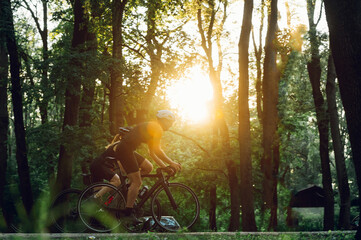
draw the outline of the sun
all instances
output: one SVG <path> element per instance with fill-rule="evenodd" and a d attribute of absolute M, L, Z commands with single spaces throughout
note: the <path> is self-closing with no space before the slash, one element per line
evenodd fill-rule
<path fill-rule="evenodd" d="M 174 84 L 168 88 L 167 93 L 168 98 L 170 102 L 171 108 L 176 109 L 179 116 L 185 121 L 192 123 L 199 123 L 204 122 L 210 118 L 210 112 L 211 102 L 213 98 L 213 90 L 208 76 L 202 71 L 200 67 L 194 67 L 187 71 L 181 79 Z"/>

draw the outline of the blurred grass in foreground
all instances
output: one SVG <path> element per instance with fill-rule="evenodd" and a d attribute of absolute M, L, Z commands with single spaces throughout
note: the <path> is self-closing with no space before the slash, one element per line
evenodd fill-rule
<path fill-rule="evenodd" d="M 202 233 L 151 233 L 153 232 L 137 234 L 94 234 L 90 233 L 84 234 L 28 234 L 24 233 L 12 234 L 0 234 L 0 239 L 21 240 L 19 239 L 40 240 L 54 239 L 67 240 L 117 240 L 126 239 L 143 240 L 147 239 L 154 240 L 208 240 L 278 240 L 328 240 L 355 239 L 356 231 L 332 231 L 327 232 L 294 232 L 288 233 L 270 232 L 272 233 L 265 232 L 249 233 L 241 232 L 237 233 L 229 232 L 220 232 L 214 233 L 210 232 Z"/>

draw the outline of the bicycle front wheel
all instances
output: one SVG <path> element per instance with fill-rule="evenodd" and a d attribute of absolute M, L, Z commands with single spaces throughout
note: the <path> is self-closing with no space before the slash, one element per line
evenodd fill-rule
<path fill-rule="evenodd" d="M 126 202 L 124 197 L 122 193 L 114 186 L 110 184 L 106 183 L 95 183 L 85 189 L 80 195 L 78 203 L 78 210 L 80 218 L 87 227 L 93 231 L 98 232 L 110 232 L 112 231 L 121 232 L 126 230 L 122 228 L 119 215 L 119 211 L 125 208 Z M 108 191 L 100 197 L 94 198 L 94 196 L 101 188 L 108 188 Z"/>
<path fill-rule="evenodd" d="M 199 200 L 194 192 L 187 186 L 183 184 L 179 183 L 168 183 L 167 187 L 162 187 L 156 191 L 153 197 L 151 206 L 153 218 L 157 224 L 167 231 L 178 231 L 184 229 L 190 229 L 195 223 L 199 216 L 200 208 Z"/>
<path fill-rule="evenodd" d="M 70 233 L 83 232 L 87 229 L 80 219 L 78 213 L 77 208 L 77 204 L 81 191 L 77 189 L 66 189 L 57 195 L 51 205 L 50 213 L 52 221 L 53 226 L 55 226 L 59 232 L 65 232 Z"/>

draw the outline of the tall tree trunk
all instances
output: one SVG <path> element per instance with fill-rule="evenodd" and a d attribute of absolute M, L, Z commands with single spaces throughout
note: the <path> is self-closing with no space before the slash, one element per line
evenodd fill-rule
<path fill-rule="evenodd" d="M 340 198 L 340 206 L 339 221 L 338 225 L 340 229 L 349 229 L 350 225 L 350 190 L 348 182 L 348 178 L 344 154 L 344 147 L 341 138 L 339 126 L 339 121 L 336 102 L 336 83 L 335 85 L 336 74 L 332 54 L 329 55 L 328 64 L 327 81 L 326 88 L 328 111 L 330 118 L 330 122 L 332 141 L 334 151 L 336 166 L 337 173 L 338 187 Z"/>
<path fill-rule="evenodd" d="M 78 123 L 80 96 L 81 79 L 79 79 L 79 75 L 77 72 L 81 71 L 82 63 L 77 57 L 73 57 L 70 62 L 72 68 L 74 73 L 69 75 L 66 88 L 65 97 L 65 108 L 63 124 L 63 132 L 70 131 L 66 126 L 76 126 Z M 72 153 L 64 145 L 60 145 L 60 149 L 58 167 L 58 174 L 57 176 L 55 193 L 65 189 L 70 188 L 72 175 L 72 168 L 73 162 Z M 74 26 L 72 42 L 72 51 L 79 54 L 79 48 L 85 43 L 87 30 L 86 21 L 84 15 L 84 0 L 74 0 Z"/>
<path fill-rule="evenodd" d="M 14 120 L 16 143 L 16 156 L 18 168 L 19 180 L 20 178 L 19 186 L 22 199 L 27 214 L 30 214 L 33 204 L 33 199 L 27 155 L 26 140 L 23 116 L 23 105 L 21 92 L 20 73 L 20 63 L 18 55 L 13 19 L 10 1 L 8 0 L 1 0 L 2 17 L 5 21 L 4 26 L 6 30 L 6 35 L 7 49 L 10 59 L 11 85 L 12 99 L 14 116 Z"/>
<path fill-rule="evenodd" d="M 328 136 L 329 126 L 329 120 L 327 110 L 327 106 L 325 102 L 320 88 L 321 72 L 319 49 L 319 44 L 317 38 L 316 25 L 313 20 L 314 16 L 315 2 L 314 0 L 307 0 L 307 5 L 309 24 L 309 30 L 311 49 L 311 60 L 307 64 L 307 68 L 312 87 L 312 91 L 316 112 L 317 123 L 320 141 L 320 146 L 319 146 L 321 162 L 322 176 L 322 182 L 325 193 L 324 222 L 324 230 L 332 230 L 334 226 L 333 222 L 334 214 L 334 203 L 332 187 L 332 180 L 330 167 L 329 150 L 328 146 L 329 140 Z"/>
<path fill-rule="evenodd" d="M 352 151 L 353 161 L 355 169 L 359 193 L 361 197 L 361 44 L 361 18 L 360 20 L 361 5 L 360 1 L 354 0 L 343 1 L 331 0 L 324 0 L 325 6 L 326 14 L 330 35 L 330 44 L 339 83 L 341 97 L 345 112 Z M 355 239 L 361 239 L 361 227 L 359 226 Z M 361 201 L 359 201 L 359 210 L 361 216 Z"/>
<path fill-rule="evenodd" d="M 4 189 L 6 185 L 6 173 L 8 157 L 8 150 L 7 146 L 8 142 L 9 120 L 7 105 L 7 100 L 8 96 L 7 92 L 8 80 L 8 58 L 6 48 L 6 40 L 3 24 L 2 25 L 4 13 L 0 9 L 0 15 L 3 17 L 0 17 L 0 207 L 2 210 L 5 221 L 8 227 L 10 222 L 10 217 L 7 213 L 5 205 Z M 2 9 L 3 5 L 1 3 L 0 7 Z"/>
<path fill-rule="evenodd" d="M 216 13 L 214 2 L 209 3 L 210 16 L 208 29 L 206 37 L 202 24 L 202 11 L 200 5 L 197 12 L 198 28 L 202 41 L 202 47 L 206 55 L 206 58 L 208 62 L 209 74 L 210 80 L 213 88 L 214 96 L 214 121 L 217 133 L 219 133 L 223 150 L 223 157 L 228 173 L 228 182 L 230 190 L 231 212 L 230 222 L 228 230 L 231 231 L 237 231 L 240 227 L 240 209 L 238 188 L 239 188 L 235 162 L 231 159 L 230 152 L 230 147 L 228 127 L 225 119 L 223 107 L 224 101 L 222 93 L 222 87 L 220 78 L 220 74 L 222 69 L 223 56 L 222 55 L 221 46 L 219 36 L 217 37 L 218 53 L 219 60 L 217 69 L 215 69 L 212 54 L 212 39 L 215 21 Z M 227 14 L 227 1 L 224 2 L 223 17 L 218 30 L 222 33 Z"/>
<path fill-rule="evenodd" d="M 122 105 L 123 107 L 122 96 L 123 74 L 124 62 L 122 48 L 123 40 L 122 33 L 123 29 L 122 24 L 123 16 L 127 0 L 113 0 L 112 13 L 112 21 L 113 43 L 113 65 L 111 71 L 111 83 L 109 97 L 109 103 L 110 101 L 109 110 L 110 130 L 111 134 L 115 135 L 118 131 L 118 127 L 124 124 L 123 114 Z"/>
<path fill-rule="evenodd" d="M 79 112 L 79 127 L 84 128 L 85 130 L 91 126 L 92 118 L 92 111 L 95 94 L 96 78 L 97 80 L 98 75 L 91 71 L 91 75 L 87 74 L 83 81 L 83 88 Z M 98 48 L 97 40 L 97 36 L 96 32 L 90 32 L 88 27 L 86 35 L 86 53 L 89 57 L 85 63 L 85 68 L 88 69 L 95 65 L 91 61 L 96 61 L 97 57 L 97 46 Z M 91 10 L 92 20 L 100 16 L 98 2 L 93 0 L 91 3 Z M 81 169 L 83 174 L 88 174 L 88 167 L 89 163 L 92 159 L 92 155 L 90 152 L 90 157 L 83 160 L 81 164 Z M 93 144 L 93 139 L 89 139 L 85 144 L 92 146 Z M 90 22 L 90 17 L 86 15 L 87 24 L 96 24 Z"/>
<path fill-rule="evenodd" d="M 361 196 L 361 44 L 361 20 L 360 16 L 361 8 L 361 3 L 357 0 L 340 1 L 334 0 L 324 0 L 325 6 L 326 14 L 330 35 L 330 44 L 339 83 L 341 97 L 345 112 L 352 151 L 353 161 L 355 169 L 359 193 L 358 195 Z M 361 239 L 361 228 L 359 226 L 355 239 Z M 361 201 L 359 201 L 359 210 L 361 216 Z"/>
<path fill-rule="evenodd" d="M 262 40 L 263 24 L 265 15 L 264 12 L 264 7 L 265 5 L 264 0 L 261 0 L 260 9 L 261 7 L 261 17 L 260 21 L 259 38 L 259 46 L 257 47 L 254 35 L 254 33 L 252 30 L 252 36 L 254 49 L 255 53 L 256 63 L 257 74 L 256 87 L 256 95 L 257 109 L 257 113 L 258 119 L 261 125 L 263 124 L 262 115 L 263 115 L 262 100 L 263 96 L 262 95 L 262 72 L 261 63 L 263 48 L 262 44 L 263 38 Z"/>
<path fill-rule="evenodd" d="M 147 14 L 147 34 L 145 38 L 147 45 L 146 51 L 149 56 L 150 60 L 151 73 L 150 82 L 148 86 L 148 89 L 145 94 L 140 104 L 140 109 L 137 110 L 137 115 L 136 120 L 138 123 L 144 121 L 147 116 L 158 85 L 163 66 L 162 57 L 163 50 L 163 46 L 157 41 L 156 36 L 156 13 L 159 7 L 159 0 L 154 1 L 149 1 L 147 5 L 148 5 Z"/>
<path fill-rule="evenodd" d="M 48 25 L 47 20 L 48 8 L 47 6 L 48 0 L 42 0 L 43 8 L 43 13 L 44 17 L 43 20 L 43 24 L 44 28 L 41 32 L 40 31 L 43 44 L 43 53 L 42 51 L 43 56 L 42 77 L 42 81 L 41 83 L 43 95 L 43 99 L 40 106 L 40 110 L 42 122 L 43 124 L 47 122 L 48 122 L 48 106 L 51 94 L 50 92 L 49 94 L 49 82 L 48 78 L 49 62 L 48 38 Z"/>
<path fill-rule="evenodd" d="M 276 49 L 274 42 L 276 38 L 277 24 L 277 17 L 278 11 L 277 4 L 277 0 L 272 0 L 268 18 L 268 27 L 265 45 L 264 76 L 262 84 L 263 100 L 263 145 L 264 151 L 261 164 L 261 168 L 264 176 L 262 185 L 263 187 L 263 203 L 262 210 L 271 209 L 271 215 L 269 229 L 275 229 L 277 225 L 277 211 L 274 211 L 277 206 L 277 180 L 278 176 L 277 176 L 279 164 L 279 139 L 277 131 L 279 121 L 278 116 L 277 103 L 278 105 L 278 92 L 280 75 L 276 63 Z"/>
<path fill-rule="evenodd" d="M 257 231 L 257 228 L 255 220 L 253 191 L 252 182 L 252 170 L 251 147 L 250 116 L 248 99 L 249 101 L 249 72 L 248 74 L 249 56 L 248 50 L 249 48 L 249 41 L 252 24 L 253 0 L 246 0 L 244 3 L 244 7 L 242 29 L 238 46 L 239 50 L 239 86 L 238 97 L 239 119 L 239 131 L 238 133 L 239 137 L 240 159 L 240 200 L 242 212 L 242 231 Z"/>

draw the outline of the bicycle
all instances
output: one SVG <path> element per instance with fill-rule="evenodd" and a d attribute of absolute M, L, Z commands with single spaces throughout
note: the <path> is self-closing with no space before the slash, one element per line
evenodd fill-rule
<path fill-rule="evenodd" d="M 199 201 L 195 193 L 187 186 L 181 183 L 171 183 L 168 181 L 174 174 L 169 173 L 169 167 L 165 168 L 158 168 L 155 174 L 142 175 L 143 178 L 157 178 L 157 180 L 149 190 L 140 199 L 135 205 L 136 216 L 144 221 L 141 224 L 135 225 L 124 220 L 124 216 L 120 211 L 125 208 L 126 202 L 127 184 L 124 180 L 119 188 L 107 183 L 96 183 L 89 186 L 80 194 L 77 208 L 79 216 L 84 225 L 91 230 L 97 232 L 109 232 L 113 231 L 122 232 L 129 232 L 145 231 L 156 228 L 157 225 L 162 229 L 169 231 L 177 231 L 183 229 L 190 229 L 195 223 L 199 216 L 200 210 L 200 206 Z M 103 187 L 107 187 L 111 189 L 100 198 L 94 199 L 93 196 L 97 191 Z M 145 212 L 144 207 L 148 199 L 150 199 L 150 212 Z"/>
<path fill-rule="evenodd" d="M 54 199 L 51 205 L 50 210 L 50 218 L 52 222 L 52 226 L 56 228 L 51 230 L 59 232 L 65 232 L 72 233 L 83 232 L 87 230 L 86 226 L 82 222 L 79 218 L 77 210 L 77 204 L 80 194 L 82 191 L 78 189 L 71 188 L 63 191 L 58 194 Z"/>

